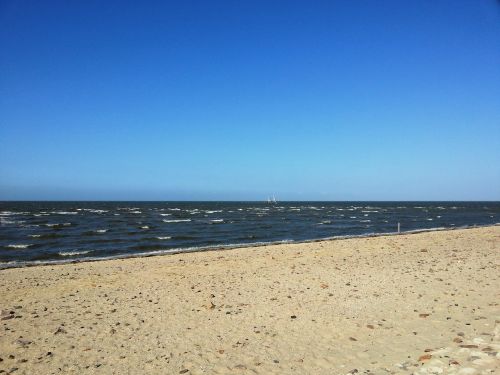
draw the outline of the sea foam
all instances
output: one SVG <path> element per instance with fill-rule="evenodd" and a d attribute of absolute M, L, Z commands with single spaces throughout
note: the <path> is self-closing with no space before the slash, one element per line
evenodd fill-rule
<path fill-rule="evenodd" d="M 11 248 L 20 249 L 22 249 L 27 248 L 33 244 L 10 244 L 5 247 Z"/>
<path fill-rule="evenodd" d="M 87 254 L 91 252 L 93 250 L 84 250 L 80 251 L 62 251 L 58 253 L 61 256 L 74 256 Z"/>

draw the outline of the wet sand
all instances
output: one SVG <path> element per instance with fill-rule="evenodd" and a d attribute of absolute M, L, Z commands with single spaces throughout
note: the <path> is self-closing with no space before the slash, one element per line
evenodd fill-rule
<path fill-rule="evenodd" d="M 500 370 L 500 225 L 482 228 L 268 246 L 219 251 L 4 270 L 0 271 L 0 372 L 22 374 L 322 374 L 486 374 Z"/>

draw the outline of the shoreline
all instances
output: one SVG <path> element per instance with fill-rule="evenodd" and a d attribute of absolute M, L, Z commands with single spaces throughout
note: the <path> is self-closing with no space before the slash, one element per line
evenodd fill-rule
<path fill-rule="evenodd" d="M 80 258 L 40 261 L 0 262 L 0 273 L 4 270 L 10 269 L 23 268 L 53 266 L 68 264 L 76 264 L 94 262 L 128 259 L 144 258 L 203 252 L 213 252 L 251 248 L 267 247 L 268 246 L 292 244 L 303 244 L 361 238 L 371 238 L 414 234 L 441 231 L 465 230 L 470 229 L 500 226 L 500 222 L 495 224 L 475 225 L 466 225 L 458 227 L 440 227 L 416 229 L 407 231 L 395 232 L 372 233 L 356 235 L 343 235 L 302 240 L 281 240 L 266 242 L 244 243 L 238 244 L 216 245 L 203 247 L 181 248 L 158 250 L 153 250 L 148 252 L 144 252 L 125 254 L 120 254 L 111 256 Z"/>

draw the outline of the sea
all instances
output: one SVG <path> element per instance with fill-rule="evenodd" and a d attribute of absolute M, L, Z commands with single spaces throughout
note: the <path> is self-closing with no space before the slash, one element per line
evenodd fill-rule
<path fill-rule="evenodd" d="M 275 243 L 302 242 L 326 239 L 393 234 L 398 232 L 398 222 L 401 232 L 410 232 L 494 225 L 500 223 L 500 202 L 279 202 L 275 203 L 259 202 L 45 202 L 0 202 L 0 268 L 5 268 L 93 260 L 157 255 L 217 249 L 225 249 Z"/>

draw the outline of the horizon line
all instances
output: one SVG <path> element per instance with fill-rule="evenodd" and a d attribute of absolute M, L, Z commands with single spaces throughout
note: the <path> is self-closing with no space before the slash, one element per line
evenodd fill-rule
<path fill-rule="evenodd" d="M 108 200 L 104 199 L 90 200 L 52 200 L 48 199 L 34 200 L 4 200 L 0 199 L 0 203 L 13 202 L 58 202 L 62 203 L 67 202 L 141 202 L 148 203 L 146 202 L 181 203 L 207 202 L 216 203 L 244 203 L 249 202 L 256 203 L 270 203 L 265 200 Z M 274 203 L 284 203 L 307 202 L 325 202 L 329 203 L 346 202 L 381 202 L 379 203 L 390 202 L 453 202 L 476 203 L 485 202 L 500 203 L 500 200 L 316 200 L 279 200 Z"/>

